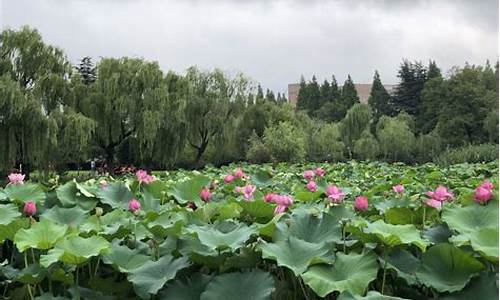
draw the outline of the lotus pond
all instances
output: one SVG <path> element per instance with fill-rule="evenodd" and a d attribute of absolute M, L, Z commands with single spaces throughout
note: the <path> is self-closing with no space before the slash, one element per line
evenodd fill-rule
<path fill-rule="evenodd" d="M 220 168 L 206 168 L 200 171 L 155 172 L 153 176 L 143 171 L 119 177 L 101 177 L 82 182 L 58 182 L 57 177 L 45 184 L 25 181 L 22 175 L 11 174 L 9 183 L 0 192 L 0 299 L 211 299 L 215 300 L 304 299 L 470 299 L 483 300 L 498 299 L 498 161 L 490 163 L 454 165 L 444 168 L 433 165 L 408 166 L 396 164 L 352 162 L 335 164 L 275 165 L 236 165 Z"/>

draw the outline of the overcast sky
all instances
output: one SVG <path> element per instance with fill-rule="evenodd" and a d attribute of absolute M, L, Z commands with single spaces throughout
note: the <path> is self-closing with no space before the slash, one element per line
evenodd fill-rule
<path fill-rule="evenodd" d="M 433 58 L 444 71 L 455 65 L 463 65 L 466 61 L 473 64 L 482 64 L 488 59 L 495 62 L 498 58 L 498 1 L 494 0 L 436 0 L 432 1 L 392 0 L 325 1 L 317 0 L 84 0 L 0 0 L 0 26 L 14 28 L 27 24 L 38 29 L 46 41 L 62 48 L 73 62 L 84 56 L 98 58 L 102 56 L 134 56 L 157 61 L 164 70 L 172 69 L 181 73 L 192 64 L 207 68 L 219 67 L 229 72 L 241 71 L 263 85 L 276 91 L 286 91 L 288 83 L 297 82 L 302 74 L 308 79 L 315 73 L 320 81 L 334 74 L 342 83 L 349 72 L 356 83 L 371 83 L 374 70 L 378 69 L 384 83 L 397 83 L 397 69 L 403 58 L 426 61 Z"/>

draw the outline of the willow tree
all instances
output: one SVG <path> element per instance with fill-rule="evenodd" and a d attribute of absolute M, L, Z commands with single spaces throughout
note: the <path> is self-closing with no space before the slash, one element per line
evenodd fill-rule
<path fill-rule="evenodd" d="M 182 103 L 182 98 L 174 92 L 178 85 L 178 78 L 173 75 L 164 75 L 157 63 L 133 58 L 104 58 L 97 64 L 97 80 L 89 86 L 88 95 L 80 105 L 81 112 L 95 122 L 94 143 L 98 150 L 105 158 L 109 170 L 113 169 L 118 149 L 126 144 L 133 150 L 127 162 L 134 161 L 150 165 L 155 159 L 161 163 L 170 158 L 176 147 L 181 144 L 179 132 L 183 123 L 181 119 Z"/>
<path fill-rule="evenodd" d="M 66 125 L 66 110 L 68 106 L 67 99 L 71 98 L 68 90 L 71 74 L 71 66 L 63 52 L 59 49 L 44 43 L 40 34 L 35 30 L 24 27 L 18 31 L 6 30 L 0 34 L 0 73 L 2 77 L 0 85 L 0 136 L 2 164 L 3 169 L 10 168 L 15 164 L 24 164 L 27 172 L 34 165 L 41 167 L 48 166 L 59 160 L 54 154 L 60 150 L 58 140 L 61 126 Z M 86 125 L 77 129 L 80 135 L 90 134 Z M 68 147 L 64 147 L 68 153 L 74 150 Z"/>
<path fill-rule="evenodd" d="M 209 72 L 203 72 L 192 66 L 187 72 L 186 77 L 188 83 L 186 103 L 187 136 L 189 145 L 196 151 L 195 161 L 198 165 L 202 157 L 206 150 L 209 143 L 216 139 L 223 139 L 224 127 L 234 114 L 234 106 L 230 104 L 243 95 L 247 95 L 249 86 L 248 81 L 243 75 L 239 74 L 234 78 L 230 78 L 220 70 L 216 70 Z"/>
<path fill-rule="evenodd" d="M 340 131 L 341 129 L 341 135 L 349 153 L 349 155 L 352 159 L 352 154 L 355 142 L 360 138 L 364 130 L 368 128 L 372 117 L 371 111 L 368 105 L 358 103 L 351 107 L 347 112 L 345 118 L 341 122 Z"/>

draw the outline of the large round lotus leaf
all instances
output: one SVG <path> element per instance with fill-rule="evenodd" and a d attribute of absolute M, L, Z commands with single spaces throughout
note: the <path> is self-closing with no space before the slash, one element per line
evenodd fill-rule
<path fill-rule="evenodd" d="M 394 297 L 390 296 L 383 295 L 378 292 L 374 291 L 370 291 L 365 295 L 367 296 L 353 295 L 348 292 L 343 292 L 343 293 L 339 295 L 338 300 L 405 300 L 405 298 Z"/>
<path fill-rule="evenodd" d="M 421 223 L 423 217 L 419 215 L 416 211 L 407 207 L 394 207 L 385 211 L 384 215 L 384 219 L 387 223 L 396 225 L 415 224 Z"/>
<path fill-rule="evenodd" d="M 428 242 L 422 239 L 419 232 L 414 225 L 396 225 L 388 224 L 381 220 L 372 223 L 368 223 L 366 228 L 364 228 L 364 232 L 370 234 L 374 235 L 382 242 L 387 245 L 392 247 L 403 244 L 412 244 L 418 247 L 423 251 L 427 248 Z"/>
<path fill-rule="evenodd" d="M 41 186 L 37 184 L 29 183 L 22 184 L 9 184 L 4 190 L 5 195 L 12 201 L 17 201 L 21 202 L 32 201 L 38 203 L 45 199 L 45 194 Z"/>
<path fill-rule="evenodd" d="M 48 219 L 57 223 L 65 224 L 71 227 L 77 227 L 85 220 L 86 216 L 86 211 L 85 211 L 77 206 L 69 208 L 66 208 L 55 206 L 50 209 L 45 211 L 41 216 L 42 219 Z"/>
<path fill-rule="evenodd" d="M 159 294 L 158 298 L 161 300 L 169 300 L 173 299 L 178 300 L 199 300 L 201 295 L 210 281 L 212 277 L 201 273 L 195 273 L 193 276 L 184 280 L 176 280 L 166 285 L 164 290 Z"/>
<path fill-rule="evenodd" d="M 141 266 L 131 271 L 128 276 L 128 280 L 132 283 L 136 294 L 143 299 L 149 299 L 151 294 L 155 294 L 164 286 L 166 282 L 174 278 L 178 271 L 189 266 L 188 259 L 187 257 L 182 257 L 178 259 L 174 259 L 174 257 L 169 255 L 161 257 L 158 261 L 148 261 Z"/>
<path fill-rule="evenodd" d="M 406 208 L 411 205 L 410 204 L 411 202 L 409 198 L 406 198 L 402 199 L 392 199 L 378 202 L 374 204 L 375 208 L 381 212 L 386 213 L 389 209 L 394 208 Z"/>
<path fill-rule="evenodd" d="M 309 265 L 332 262 L 334 257 L 330 252 L 330 247 L 325 243 L 310 243 L 291 236 L 287 239 L 274 243 L 264 243 L 260 245 L 260 250 L 261 248 L 263 258 L 269 258 L 277 261 L 278 266 L 284 266 L 292 270 L 297 276 L 305 272 Z"/>
<path fill-rule="evenodd" d="M 463 207 L 455 206 L 445 206 L 442 215 L 442 219 L 448 224 L 449 228 L 463 234 L 473 234 L 478 230 L 485 228 L 498 228 L 499 220 L 498 204 L 492 203 L 485 206 L 479 205 L 471 205 Z"/>
<path fill-rule="evenodd" d="M 499 300 L 498 294 L 497 277 L 494 273 L 483 273 L 480 277 L 474 278 L 470 281 L 470 284 L 461 291 L 441 296 L 440 299 L 443 300 L 469 300 L 473 299 L 482 300 L 482 299 L 489 300 Z"/>
<path fill-rule="evenodd" d="M 239 224 L 223 221 L 212 225 L 201 226 L 193 225 L 187 228 L 188 231 L 196 234 L 200 242 L 207 247 L 214 249 L 220 249 L 220 250 L 228 248 L 232 250 L 235 250 L 244 245 L 251 235 L 257 232 L 254 226 L 250 227 L 244 224 Z"/>
<path fill-rule="evenodd" d="M 119 271 L 125 273 L 130 271 L 139 267 L 146 262 L 150 260 L 150 257 L 139 253 L 141 252 L 136 249 L 132 250 L 126 246 L 119 245 L 119 240 L 115 240 L 111 245 L 111 250 L 107 253 L 102 256 L 103 262 L 107 264 L 111 264 L 117 267 Z"/>
<path fill-rule="evenodd" d="M 21 214 L 17 206 L 13 204 L 3 204 L 5 205 L 0 205 L 0 225 L 6 225 L 10 223 L 16 219 L 17 217 L 21 216 Z"/>
<path fill-rule="evenodd" d="M 340 242 L 342 238 L 341 219 L 337 216 L 325 213 L 318 217 L 311 214 L 306 211 L 301 211 L 294 214 L 288 222 L 289 226 L 280 226 L 279 229 L 273 237 L 274 240 L 284 240 L 289 236 L 293 236 L 308 242 L 311 243 L 336 242 Z"/>
<path fill-rule="evenodd" d="M 472 235 L 470 239 L 471 245 L 474 249 L 490 259 L 498 261 L 499 245 L 499 228 L 484 228 L 476 232 L 476 234 Z"/>
<path fill-rule="evenodd" d="M 378 265 L 376 257 L 372 252 L 362 254 L 351 253 L 347 255 L 339 252 L 333 266 L 327 265 L 316 265 L 309 268 L 305 273 L 301 275 L 304 281 L 318 296 L 323 297 L 335 291 L 341 292 L 348 291 L 354 294 L 362 294 L 367 288 L 369 283 L 375 279 L 377 275 Z"/>
<path fill-rule="evenodd" d="M 271 294 L 275 288 L 274 285 L 274 281 L 271 275 L 261 270 L 255 270 L 242 273 L 238 272 L 223 274 L 216 277 L 207 285 L 205 290 L 201 295 L 200 300 L 221 300 L 225 299 L 252 300 L 266 300 L 271 299 Z"/>
<path fill-rule="evenodd" d="M 421 264 L 416 271 L 417 278 L 425 285 L 433 288 L 439 292 L 452 292 L 461 290 L 469 282 L 470 278 L 476 275 L 484 266 L 470 254 L 450 244 L 439 244 L 432 247 L 422 255 Z"/>
<path fill-rule="evenodd" d="M 308 190 L 303 186 L 296 186 L 294 189 L 293 194 L 293 198 L 298 201 L 307 202 L 309 202 L 317 200 L 321 198 L 322 192 L 318 191 L 316 192 L 312 192 Z"/>
<path fill-rule="evenodd" d="M 107 184 L 109 185 L 99 190 L 98 195 L 101 202 L 109 205 L 113 208 L 128 209 L 128 203 L 134 196 L 130 190 L 122 183 L 116 182 Z"/>
<path fill-rule="evenodd" d="M 90 210 L 94 208 L 97 202 L 93 194 L 87 191 L 83 186 L 79 184 L 75 181 L 70 181 L 63 185 L 59 186 L 56 190 L 57 197 L 61 203 L 65 207 L 69 207 L 78 206 L 86 210 Z"/>
<path fill-rule="evenodd" d="M 182 204 L 186 203 L 190 201 L 194 201 L 197 205 L 201 206 L 200 193 L 203 187 L 208 185 L 210 183 L 211 179 L 205 176 L 199 175 L 185 181 L 176 183 L 172 188 L 170 193 L 178 202 Z"/>
<path fill-rule="evenodd" d="M 86 262 L 90 257 L 97 256 L 104 253 L 110 249 L 110 242 L 99 236 L 92 236 L 88 238 L 84 238 L 79 236 L 72 236 L 57 243 L 54 249 L 52 249 L 45 255 L 40 258 L 40 262 L 42 266 L 47 267 L 58 260 L 68 264 L 72 264 L 77 265 Z"/>
<path fill-rule="evenodd" d="M 33 264 L 31 264 L 26 268 L 22 269 L 16 276 L 16 280 L 22 283 L 29 284 L 36 284 L 42 281 L 48 274 L 47 270 L 40 267 L 41 266 L 37 263 Z"/>
<path fill-rule="evenodd" d="M 20 229 L 16 234 L 14 238 L 14 242 L 21 253 L 29 248 L 44 249 L 48 249 L 52 248 L 57 241 L 63 237 L 68 227 L 65 225 L 57 224 L 51 221 L 47 220 L 42 220 L 39 222 L 35 223 L 28 229 Z"/>

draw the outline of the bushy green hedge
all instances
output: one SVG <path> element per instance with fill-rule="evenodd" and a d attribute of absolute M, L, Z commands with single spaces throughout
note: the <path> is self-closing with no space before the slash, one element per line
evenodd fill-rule
<path fill-rule="evenodd" d="M 433 161 L 441 165 L 445 165 L 461 163 L 467 162 L 471 163 L 488 162 L 498 159 L 499 149 L 499 145 L 495 144 L 482 144 L 478 145 L 473 145 L 465 146 L 460 148 L 448 150 L 444 152 Z"/>

